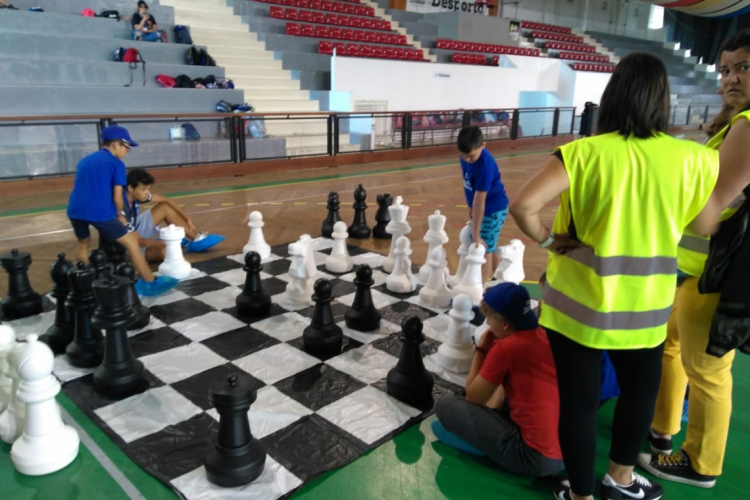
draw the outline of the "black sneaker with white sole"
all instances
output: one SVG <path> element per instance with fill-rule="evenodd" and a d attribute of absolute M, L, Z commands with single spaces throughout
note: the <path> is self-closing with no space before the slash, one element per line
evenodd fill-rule
<path fill-rule="evenodd" d="M 553 492 L 555 500 L 572 500 L 571 487 L 569 480 L 561 478 L 553 488 Z"/>
<path fill-rule="evenodd" d="M 703 488 L 711 488 L 715 486 L 716 480 L 716 476 L 711 476 L 700 474 L 694 470 L 690 459 L 682 450 L 678 450 L 677 452 L 671 455 L 650 454 L 640 454 L 638 461 L 638 465 L 655 476 L 664 479 Z"/>
<path fill-rule="evenodd" d="M 602 497 L 606 500 L 661 500 L 663 493 L 663 487 L 657 483 L 650 481 L 646 478 L 634 472 L 632 478 L 632 483 L 627 486 L 618 485 L 608 474 L 604 476 L 602 483 Z"/>
<path fill-rule="evenodd" d="M 672 454 L 673 447 L 673 443 L 671 437 L 667 438 L 657 436 L 651 428 L 647 438 L 650 444 L 652 454 L 663 454 L 668 455 Z"/>

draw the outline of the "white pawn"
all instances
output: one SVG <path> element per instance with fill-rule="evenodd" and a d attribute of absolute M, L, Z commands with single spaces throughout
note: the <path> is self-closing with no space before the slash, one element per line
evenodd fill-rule
<path fill-rule="evenodd" d="M 440 247 L 449 241 L 449 237 L 444 229 L 446 221 L 446 216 L 442 215 L 438 209 L 433 214 L 428 217 L 428 230 L 422 240 L 429 245 L 427 255 L 428 261 L 436 247 Z M 420 269 L 418 274 L 418 278 L 421 283 L 426 283 L 430 276 L 431 269 L 427 261 Z M 447 265 L 444 271 L 448 274 Z"/>
<path fill-rule="evenodd" d="M 22 436 L 15 441 L 11 450 L 11 458 L 17 470 L 22 474 L 35 476 L 55 472 L 69 465 L 78 454 L 80 441 L 76 430 L 63 423 L 55 397 L 60 391 L 61 385 L 52 374 L 54 363 L 54 355 L 47 345 L 38 341 L 36 335 L 29 335 L 26 339 L 26 344 L 18 356 L 18 371 L 22 380 L 18 389 L 17 398 L 26 404 L 26 420 Z"/>
<path fill-rule="evenodd" d="M 461 280 L 465 272 L 466 266 L 466 261 L 465 259 L 472 241 L 472 222 L 468 221 L 466 225 L 462 229 L 459 236 L 460 242 L 457 252 L 459 256 L 459 261 L 456 274 L 450 279 L 449 284 L 451 287 L 455 287 Z"/>
<path fill-rule="evenodd" d="M 16 344 L 16 338 L 14 330 L 10 326 L 4 325 L 0 325 L 0 412 L 4 411 L 11 399 L 13 382 L 6 374 L 9 370 L 7 360 L 7 356 L 10 351 Z"/>
<path fill-rule="evenodd" d="M 169 226 L 160 229 L 160 238 L 165 244 L 165 260 L 158 266 L 159 274 L 165 276 L 177 279 L 183 279 L 188 277 L 191 272 L 191 266 L 185 259 L 182 250 L 181 244 L 185 236 L 185 232 L 184 228 L 170 224 Z"/>
<path fill-rule="evenodd" d="M 482 275 L 482 266 L 485 262 L 485 249 L 484 245 L 475 243 L 470 246 L 466 259 L 467 263 L 465 272 L 460 283 L 453 288 L 452 293 L 454 298 L 460 294 L 465 294 L 469 296 L 473 304 L 478 306 L 482 298 L 484 290 Z"/>
<path fill-rule="evenodd" d="M 7 355 L 8 370 L 7 375 L 12 379 L 11 399 L 6 409 L 0 415 L 0 439 L 7 444 L 11 444 L 22 434 L 25 420 L 25 404 L 16 397 L 20 382 L 20 377 L 18 373 L 18 356 L 24 344 L 20 343 L 16 343 L 10 350 Z"/>
<path fill-rule="evenodd" d="M 402 236 L 397 239 L 394 251 L 395 261 L 393 272 L 389 274 L 386 280 L 386 288 L 391 292 L 404 294 L 413 292 L 417 286 L 417 281 L 412 272 L 411 267 L 411 261 L 409 258 L 412 252 L 410 248 L 410 241 L 406 236 Z"/>
<path fill-rule="evenodd" d="M 474 345 L 472 341 L 472 335 L 473 327 L 470 322 L 474 317 L 472 300 L 466 295 L 460 293 L 453 301 L 452 308 L 449 314 L 451 320 L 449 328 L 447 341 L 440 346 L 437 353 L 438 364 L 446 370 L 457 373 L 468 373 L 472 364 L 474 352 Z"/>
<path fill-rule="evenodd" d="M 382 265 L 383 270 L 387 273 L 392 273 L 395 263 L 395 257 L 394 253 L 396 242 L 399 237 L 407 235 L 411 232 L 411 227 L 406 219 L 410 206 L 402 204 L 403 200 L 402 196 L 397 196 L 392 205 L 388 207 L 389 212 L 391 219 L 386 228 L 386 232 L 392 235 L 389 253 Z"/>
<path fill-rule="evenodd" d="M 326 259 L 325 266 L 328 271 L 335 273 L 345 273 L 351 271 L 354 264 L 352 259 L 348 252 L 346 240 L 348 236 L 346 221 L 339 221 L 334 224 L 333 229 L 332 237 L 334 241 L 331 253 Z"/>
<path fill-rule="evenodd" d="M 291 279 L 286 288 L 287 297 L 290 301 L 298 303 L 309 303 L 313 294 L 313 279 L 317 271 L 311 249 L 312 242 L 309 235 L 302 235 L 298 241 L 289 245 L 288 249 L 289 253 L 292 258 L 289 270 L 289 275 Z"/>
<path fill-rule="evenodd" d="M 524 280 L 525 276 L 523 265 L 523 259 L 525 246 L 520 239 L 512 239 L 508 245 L 498 247 L 495 253 L 500 261 L 494 274 L 495 280 L 488 283 L 492 286 L 502 283 L 508 282 L 516 284 L 520 284 Z"/>
<path fill-rule="evenodd" d="M 447 265 L 445 249 L 438 245 L 429 255 L 428 265 L 430 270 L 429 277 L 425 286 L 420 290 L 419 295 L 420 302 L 424 307 L 441 308 L 446 308 L 450 306 L 452 298 L 451 291 L 448 286 L 445 271 Z"/>
<path fill-rule="evenodd" d="M 248 226 L 250 229 L 250 234 L 248 242 L 243 248 L 243 255 L 253 251 L 259 254 L 262 260 L 269 257 L 271 253 L 270 245 L 267 244 L 264 238 L 263 229 L 264 225 L 262 212 L 257 211 L 252 211 L 249 216 Z"/>

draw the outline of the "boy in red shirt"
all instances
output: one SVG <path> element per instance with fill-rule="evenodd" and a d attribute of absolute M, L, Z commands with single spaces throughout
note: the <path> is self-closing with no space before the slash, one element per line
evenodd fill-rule
<path fill-rule="evenodd" d="M 559 401 L 555 365 L 545 331 L 538 324 L 537 319 L 531 308 L 528 292 L 521 286 L 510 283 L 503 283 L 488 289 L 479 307 L 491 328 L 484 334 L 476 347 L 472 365 L 466 381 L 466 396 L 444 396 L 436 405 L 437 420 L 431 425 L 435 435 L 446 444 L 471 453 L 486 455 L 501 467 L 515 473 L 535 477 L 545 477 L 559 473 L 564 467 L 558 440 Z"/>

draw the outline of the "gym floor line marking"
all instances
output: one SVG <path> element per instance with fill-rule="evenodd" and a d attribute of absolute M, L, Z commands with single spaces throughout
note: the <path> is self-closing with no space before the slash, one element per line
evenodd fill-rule
<path fill-rule="evenodd" d="M 233 206 L 236 204 L 234 203 L 222 203 L 221 206 Z"/>
<path fill-rule="evenodd" d="M 427 169 L 442 168 L 453 165 L 457 166 L 458 162 L 445 162 L 447 163 L 421 165 L 363 172 L 355 172 L 304 179 L 294 179 L 287 181 L 269 181 L 253 185 L 235 186 L 192 191 L 168 193 L 169 198 L 174 199 L 224 193 L 228 192 L 257 190 L 269 187 L 279 187 L 320 182 L 332 180 L 343 180 L 351 178 L 384 175 L 400 172 L 407 172 Z M 42 215 L 66 211 L 67 206 L 56 206 L 54 207 L 41 207 L 37 209 L 29 209 L 0 212 L 0 219 L 14 218 L 35 215 Z M 531 156 L 548 155 L 550 150 L 526 153 L 513 153 L 495 156 L 496 161 L 501 161 Z"/>

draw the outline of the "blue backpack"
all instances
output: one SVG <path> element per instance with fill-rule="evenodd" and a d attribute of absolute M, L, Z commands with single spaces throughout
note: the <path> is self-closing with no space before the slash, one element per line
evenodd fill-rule
<path fill-rule="evenodd" d="M 189 28 L 185 26 L 181 25 L 174 26 L 175 42 L 179 44 L 185 44 L 192 45 L 193 41 L 190 34 Z"/>
<path fill-rule="evenodd" d="M 200 140 L 200 135 L 194 125 L 190 123 L 182 123 L 182 127 L 184 131 L 185 140 L 195 141 Z"/>

